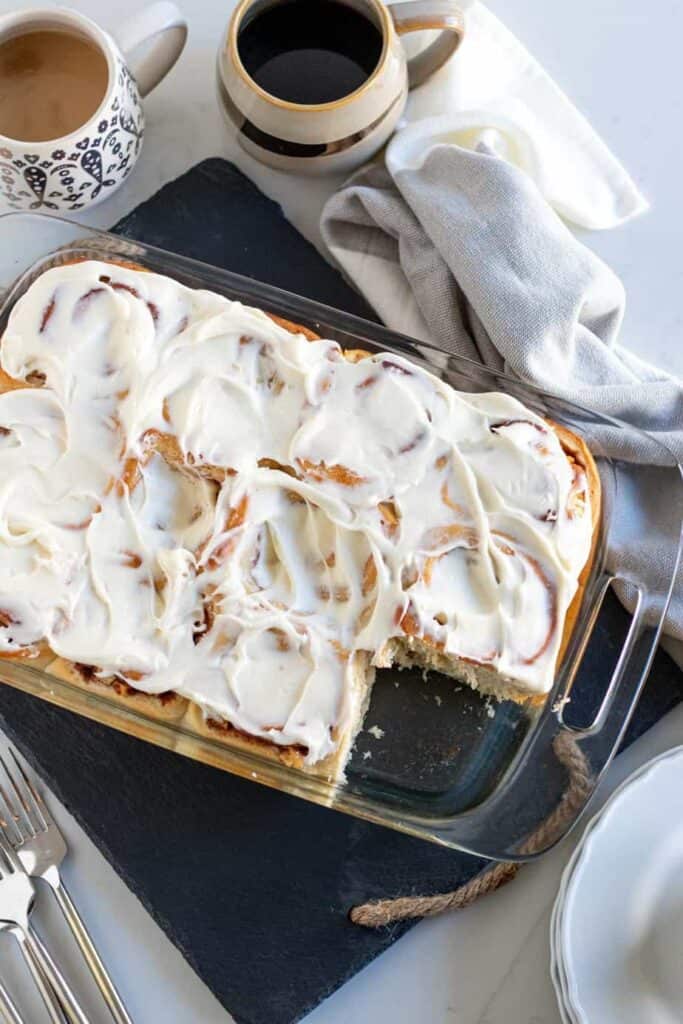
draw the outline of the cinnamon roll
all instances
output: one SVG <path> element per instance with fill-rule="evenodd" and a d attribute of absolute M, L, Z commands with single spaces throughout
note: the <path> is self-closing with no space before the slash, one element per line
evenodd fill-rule
<path fill-rule="evenodd" d="M 131 265 L 84 260 L 47 270 L 28 289 L 11 312 L 0 351 L 0 657 L 47 657 L 52 672 L 204 731 L 227 742 L 330 777 L 340 777 L 369 697 L 375 666 L 416 663 L 448 673 L 498 698 L 541 701 L 548 692 L 591 564 L 599 520 L 600 488 L 596 467 L 582 439 L 536 415 L 509 395 L 461 393 L 399 355 L 350 351 L 284 320 Z"/>

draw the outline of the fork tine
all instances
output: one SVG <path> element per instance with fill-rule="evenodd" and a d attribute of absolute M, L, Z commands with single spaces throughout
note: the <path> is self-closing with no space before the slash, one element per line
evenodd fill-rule
<path fill-rule="evenodd" d="M 9 753 L 14 763 L 24 782 L 29 799 L 35 815 L 42 830 L 47 831 L 50 823 L 51 817 L 42 798 L 19 761 L 13 749 L 9 748 Z"/>
<path fill-rule="evenodd" d="M 4 856 L 4 844 L 0 848 L 0 881 L 11 874 L 11 865 Z"/>
<path fill-rule="evenodd" d="M 26 801 L 17 784 L 6 762 L 4 757 L 0 754 L 0 760 L 6 776 L 11 788 L 15 795 L 18 803 L 10 801 L 8 806 L 15 814 L 16 818 L 20 820 L 31 838 L 35 837 L 36 830 L 31 819 Z"/>
<path fill-rule="evenodd" d="M 12 805 L 1 782 L 0 784 L 0 811 L 2 815 L 0 819 L 0 827 L 7 840 L 13 845 L 20 845 L 25 841 L 25 837 L 18 824 L 12 809 Z M 10 826 L 16 838 L 13 841 L 9 833 Z"/>
<path fill-rule="evenodd" d="M 0 850 L 11 872 L 9 873 L 24 872 L 23 867 L 14 849 L 4 836 L 0 835 Z"/>

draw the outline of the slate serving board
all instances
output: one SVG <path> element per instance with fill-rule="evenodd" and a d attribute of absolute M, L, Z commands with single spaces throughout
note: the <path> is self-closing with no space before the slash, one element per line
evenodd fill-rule
<path fill-rule="evenodd" d="M 373 897 L 453 889 L 482 868 L 484 862 L 299 801 L 180 757 L 41 702 L 6 686 L 0 686 L 0 719 L 6 731 L 239 1024 L 293 1024 L 405 932 L 407 924 L 374 933 L 350 924 L 346 916 L 351 905 Z M 278 206 L 262 195 L 235 167 L 217 158 L 204 161 L 140 206 L 114 229 L 121 234 L 207 261 L 370 318 L 368 306 L 285 220 Z M 682 675 L 665 653 L 659 651 L 625 743 L 629 743 L 683 698 Z M 601 620 L 602 642 L 590 646 L 596 689 L 604 685 L 617 635 L 622 635 L 626 614 L 614 598 Z M 185 838 L 202 836 L 202 841 L 186 847 Z"/>

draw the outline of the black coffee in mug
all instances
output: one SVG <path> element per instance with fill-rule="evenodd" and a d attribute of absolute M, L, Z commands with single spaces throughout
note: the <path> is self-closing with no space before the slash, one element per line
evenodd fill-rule
<path fill-rule="evenodd" d="M 268 7 L 259 9 L 243 23 L 238 38 L 238 54 L 247 73 L 266 92 L 282 100 L 307 105 L 333 102 L 356 91 L 370 76 L 379 63 L 383 45 L 382 34 L 371 20 L 355 9 L 338 0 L 277 0 Z"/>

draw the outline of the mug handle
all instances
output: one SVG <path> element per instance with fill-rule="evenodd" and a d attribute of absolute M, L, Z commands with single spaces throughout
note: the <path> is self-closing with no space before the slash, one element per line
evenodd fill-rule
<path fill-rule="evenodd" d="M 144 97 L 155 88 L 175 64 L 184 47 L 187 36 L 187 24 L 179 9 L 169 0 L 161 0 L 144 8 L 127 21 L 116 33 L 117 42 L 137 83 L 140 95 Z M 136 60 L 133 55 L 135 50 L 144 44 L 150 44 L 146 53 Z"/>
<path fill-rule="evenodd" d="M 462 42 L 465 31 L 465 20 L 461 8 L 452 0 L 412 0 L 392 5 L 388 8 L 393 20 L 395 29 L 399 36 L 416 31 L 441 29 L 439 36 L 424 50 L 408 61 L 407 67 L 409 89 L 420 85 L 445 64 Z"/>

